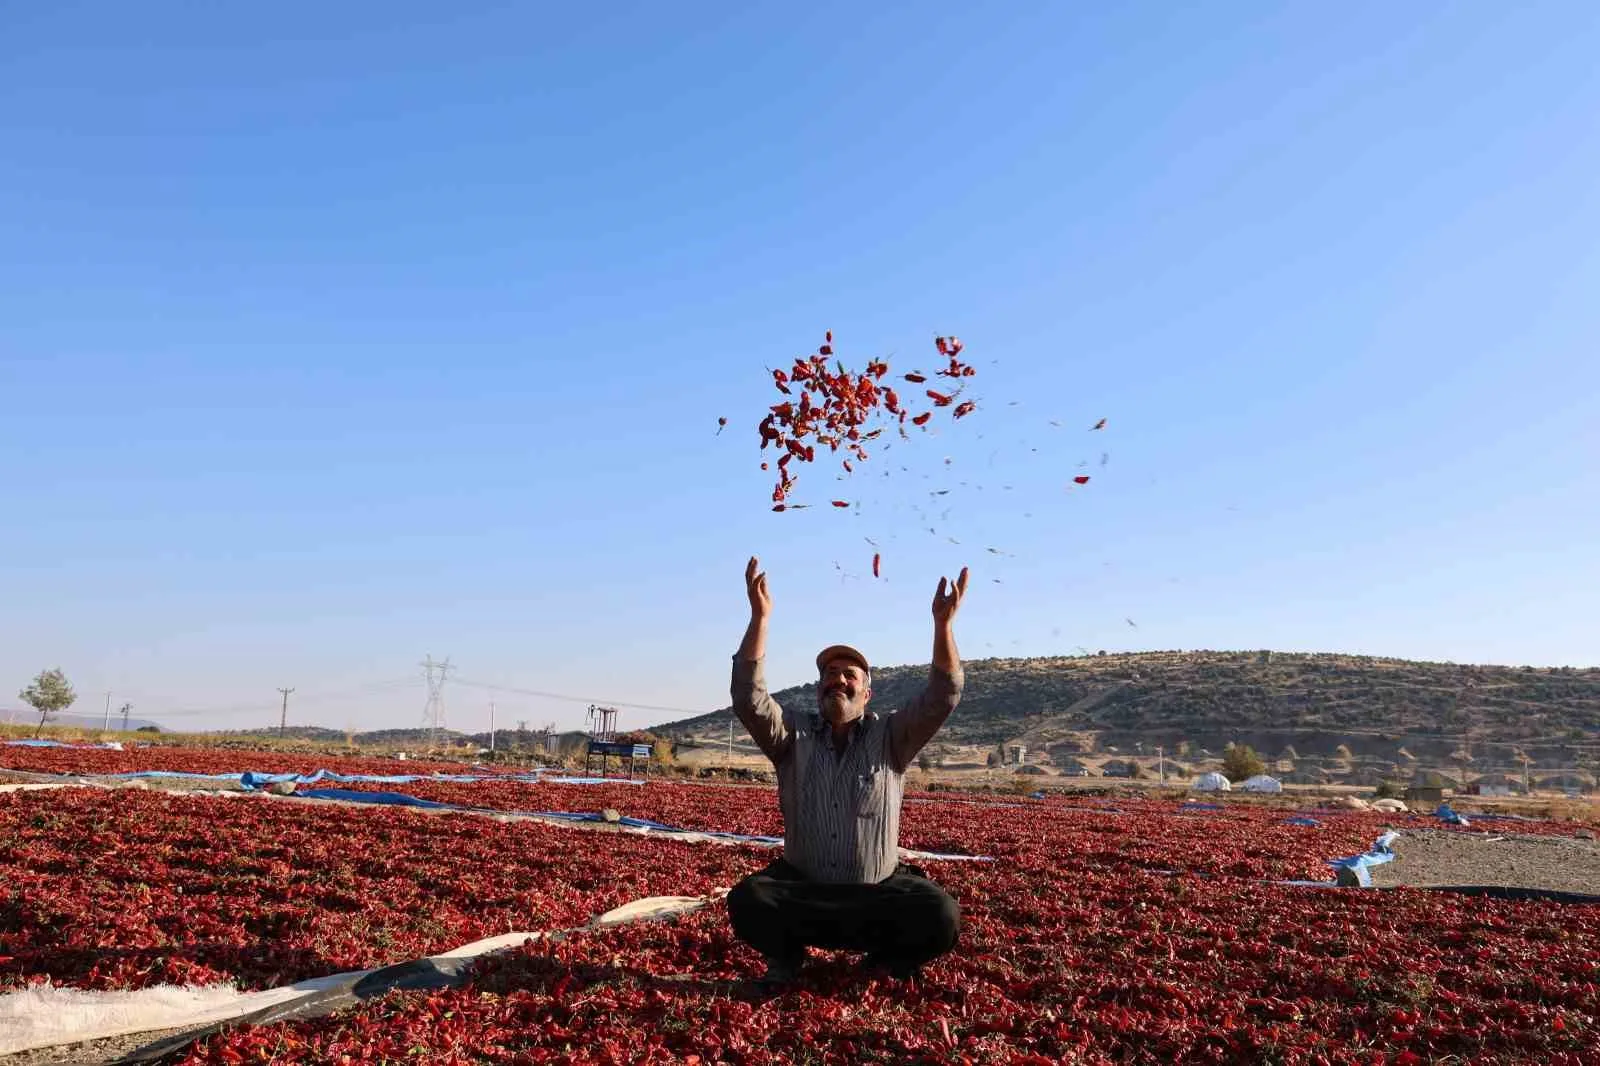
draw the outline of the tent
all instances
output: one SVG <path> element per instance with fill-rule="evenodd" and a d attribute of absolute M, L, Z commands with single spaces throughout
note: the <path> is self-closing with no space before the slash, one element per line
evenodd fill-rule
<path fill-rule="evenodd" d="M 1231 785 L 1225 776 L 1216 772 L 1209 772 L 1202 775 L 1195 781 L 1193 788 L 1202 791 L 1231 791 Z"/>
<path fill-rule="evenodd" d="M 1252 777 L 1243 782 L 1240 787 L 1245 791 L 1267 793 L 1277 793 L 1282 791 L 1282 785 L 1277 779 L 1265 774 L 1261 774 Z"/>

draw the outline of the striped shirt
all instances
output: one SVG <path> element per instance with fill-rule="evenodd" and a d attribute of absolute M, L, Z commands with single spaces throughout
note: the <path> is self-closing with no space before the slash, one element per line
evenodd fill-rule
<path fill-rule="evenodd" d="M 779 800 L 785 824 L 784 858 L 813 880 L 834 883 L 878 883 L 892 874 L 899 862 L 898 839 L 905 770 L 959 703 L 965 672 L 958 666 L 953 675 L 933 667 L 926 687 L 904 707 L 883 717 L 869 710 L 856 722 L 842 751 L 834 746 L 830 727 L 818 711 L 801 713 L 781 708 L 766 689 L 763 663 L 734 657 L 731 691 L 733 711 L 777 769 Z"/>

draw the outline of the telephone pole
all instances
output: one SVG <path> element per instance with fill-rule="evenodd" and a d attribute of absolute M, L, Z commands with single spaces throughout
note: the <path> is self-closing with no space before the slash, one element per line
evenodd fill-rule
<path fill-rule="evenodd" d="M 492 755 L 495 751 L 495 702 L 491 700 L 489 705 L 490 741 L 489 750 Z"/>
<path fill-rule="evenodd" d="M 124 702 L 120 709 L 123 720 L 123 730 L 125 733 L 128 729 L 129 712 L 132 706 L 131 702 Z"/>
<path fill-rule="evenodd" d="M 103 727 L 103 731 L 109 731 L 109 725 L 111 713 L 111 702 L 112 694 L 109 690 L 106 694 L 105 709 Z"/>
<path fill-rule="evenodd" d="M 282 695 L 282 704 L 280 720 L 280 739 L 284 738 L 286 734 L 286 726 L 287 708 L 288 696 L 296 690 L 292 687 L 286 688 L 279 687 L 278 690 Z"/>

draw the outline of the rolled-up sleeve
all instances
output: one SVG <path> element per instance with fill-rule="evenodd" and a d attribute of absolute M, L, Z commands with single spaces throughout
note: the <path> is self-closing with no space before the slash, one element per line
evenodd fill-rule
<path fill-rule="evenodd" d="M 952 674 L 935 667 L 931 669 L 928 682 L 918 696 L 890 717 L 889 741 L 891 758 L 897 771 L 905 771 L 921 750 L 943 725 L 960 701 L 964 686 L 964 672 L 959 666 Z"/>
<path fill-rule="evenodd" d="M 735 654 L 732 671 L 731 694 L 733 712 L 750 733 L 758 746 L 774 764 L 780 763 L 790 750 L 792 735 L 785 722 L 781 707 L 769 693 L 765 682 L 763 661 L 745 659 Z"/>

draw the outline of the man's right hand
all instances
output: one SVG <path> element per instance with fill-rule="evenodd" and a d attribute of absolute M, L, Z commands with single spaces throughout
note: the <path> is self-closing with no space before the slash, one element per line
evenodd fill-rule
<path fill-rule="evenodd" d="M 758 559 L 752 556 L 748 562 L 745 575 L 748 595 L 751 608 L 751 616 L 753 620 L 765 621 L 771 616 L 772 604 L 767 584 L 767 574 L 758 570 Z"/>

